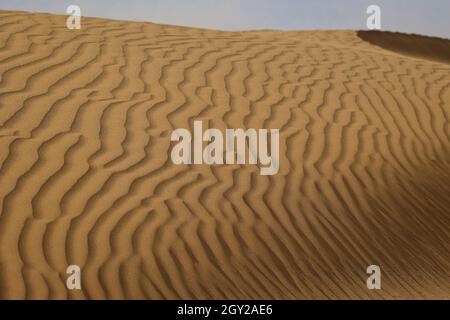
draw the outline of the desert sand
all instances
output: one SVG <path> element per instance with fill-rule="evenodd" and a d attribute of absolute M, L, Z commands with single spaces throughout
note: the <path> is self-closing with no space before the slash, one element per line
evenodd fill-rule
<path fill-rule="evenodd" d="M 0 299 L 359 299 L 450 298 L 450 40 L 379 32 L 333 31 L 278 31 L 274 30 L 229 32 L 146 23 L 82 17 L 82 30 L 67 30 L 66 16 L 0 11 Z M 275 176 L 260 176 L 258 165 L 174 165 L 170 159 L 170 133 L 176 128 L 190 128 L 196 119 L 213 128 L 280 128 L 280 170 Z M 80 265 L 82 272 L 82 290 L 66 289 L 67 265 Z M 366 268 L 374 263 L 382 269 L 382 290 L 368 290 Z"/>

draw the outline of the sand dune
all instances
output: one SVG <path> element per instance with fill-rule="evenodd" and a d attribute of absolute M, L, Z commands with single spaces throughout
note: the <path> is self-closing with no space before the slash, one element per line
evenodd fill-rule
<path fill-rule="evenodd" d="M 415 48 L 428 43 L 420 37 L 407 37 L 401 50 L 392 47 L 389 33 L 372 33 L 365 42 L 355 31 L 317 31 L 293 32 L 269 31 L 227 32 L 135 22 L 82 18 L 82 30 L 67 30 L 65 16 L 0 11 L 0 297 L 25 299 L 199 299 L 210 298 L 345 299 L 450 298 L 450 89 L 449 40 L 440 40 L 439 47 L 446 56 L 438 61 Z M 176 128 L 191 128 L 195 119 L 217 128 L 280 128 L 280 172 L 275 176 L 261 176 L 257 165 L 174 165 L 170 159 L 170 133 Z M 82 290 L 66 290 L 66 267 L 73 264 L 82 268 Z M 382 268 L 382 290 L 366 289 L 366 268 L 373 263 Z"/>
<path fill-rule="evenodd" d="M 380 47 L 414 57 L 422 58 L 426 60 L 434 60 L 441 62 L 450 63 L 450 51 L 449 40 L 440 38 L 423 36 L 412 34 L 405 34 L 393 32 L 385 32 L 370 30 L 372 31 L 358 31 L 357 33 L 362 39 Z"/>

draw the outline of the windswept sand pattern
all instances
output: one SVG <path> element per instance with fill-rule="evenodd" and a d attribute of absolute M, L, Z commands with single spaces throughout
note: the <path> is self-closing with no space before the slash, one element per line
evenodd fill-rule
<path fill-rule="evenodd" d="M 450 65 L 423 56 L 406 55 L 364 42 L 354 31 L 281 32 L 269 31 L 226 32 L 135 22 L 82 18 L 82 30 L 67 30 L 65 16 L 0 11 L 0 298 L 39 299 L 213 299 L 412 298 L 450 298 Z M 280 128 L 280 172 L 273 176 L 261 176 L 257 165 L 174 165 L 170 158 L 170 133 L 177 128 L 192 128 L 194 119 L 216 128 Z M 383 290 L 366 289 L 366 267 L 372 264 L 381 265 Z M 73 264 L 82 268 L 82 290 L 66 290 L 66 267 Z"/>

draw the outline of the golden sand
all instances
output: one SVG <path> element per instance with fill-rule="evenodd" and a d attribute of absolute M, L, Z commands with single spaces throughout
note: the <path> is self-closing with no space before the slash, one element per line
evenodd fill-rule
<path fill-rule="evenodd" d="M 445 53 L 450 49 L 450 41 L 416 36 L 393 40 L 390 33 L 358 34 L 354 31 L 260 31 L 230 32 L 82 17 L 82 30 L 67 30 L 65 16 L 0 11 L 0 297 L 25 299 L 144 299 L 265 298 L 289 299 L 450 298 L 450 66 Z M 280 170 L 273 176 L 260 175 L 258 165 L 174 165 L 170 159 L 170 133 L 176 128 L 191 128 L 196 119 L 213 128 L 280 128 Z M 79 265 L 82 270 L 82 290 L 66 290 L 67 265 Z M 366 268 L 374 263 L 382 269 L 382 290 L 368 290 Z M 436 45 L 444 57 L 432 55 L 435 50 L 416 49 Z"/>

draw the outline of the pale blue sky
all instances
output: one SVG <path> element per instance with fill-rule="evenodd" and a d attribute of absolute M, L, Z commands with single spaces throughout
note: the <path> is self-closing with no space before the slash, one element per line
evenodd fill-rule
<path fill-rule="evenodd" d="M 80 5 L 83 16 L 91 16 L 118 19 L 136 20 L 228 30 L 267 29 L 302 30 L 307 29 L 364 29 L 366 24 L 366 9 L 369 4 L 378 4 L 382 11 L 382 29 L 387 30 L 438 36 L 450 39 L 450 0 L 223 0 L 219 1 L 209 0 L 100 0 L 96 1 L 92 0 L 0 0 L 0 9 L 58 13 L 65 14 L 66 7 L 71 4 Z"/>

